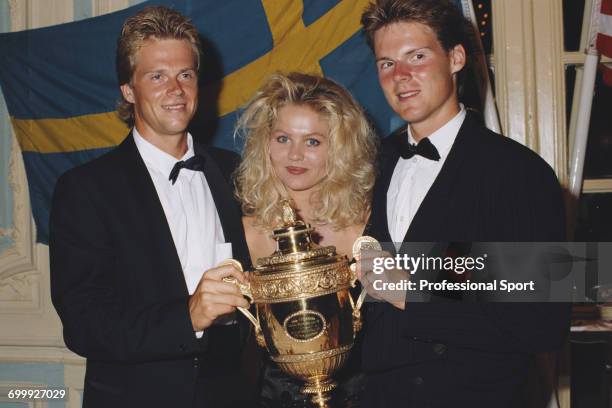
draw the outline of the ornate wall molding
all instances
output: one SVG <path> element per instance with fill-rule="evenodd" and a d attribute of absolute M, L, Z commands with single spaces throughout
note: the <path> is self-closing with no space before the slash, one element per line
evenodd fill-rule
<path fill-rule="evenodd" d="M 563 183 L 567 175 L 564 76 L 562 60 L 563 50 L 563 25 L 561 4 L 561 0 L 496 0 L 492 2 L 493 30 L 495 61 L 496 98 L 503 128 L 506 135 L 528 146 L 542 156 L 554 169 Z"/>
<path fill-rule="evenodd" d="M 15 137 L 11 131 L 11 148 L 8 178 L 8 185 L 12 192 L 13 202 L 13 229 L 4 232 L 10 234 L 14 244 L 0 254 L 0 326 L 7 329 L 0 332 L 0 346 L 18 345 L 63 347 L 61 324 L 51 303 L 50 294 L 48 248 L 35 242 L 35 228 L 31 213 L 27 181 L 21 152 Z M 22 30 L 72 20 L 73 0 L 51 0 L 52 4 L 36 2 L 29 0 L 9 0 L 11 19 L 11 31 Z M 4 115 L 0 120 L 5 121 L 10 120 Z"/>
<path fill-rule="evenodd" d="M 564 66 L 563 59 L 564 46 L 563 39 L 563 17 L 562 2 L 557 0 L 540 0 L 533 2 L 534 40 L 534 54 L 537 55 L 535 70 L 537 101 L 538 152 L 556 171 L 561 183 L 567 182 L 567 155 L 566 104 Z"/>
<path fill-rule="evenodd" d="M 14 137 L 13 138 L 10 160 L 8 184 L 13 196 L 13 217 L 14 227 L 10 233 L 14 244 L 0 255 L 0 311 L 0 315 L 6 313 L 11 307 L 4 302 L 11 301 L 22 301 L 35 297 L 27 287 L 35 283 L 39 270 L 36 257 L 34 226 L 31 217 L 26 177 L 20 150 Z"/>
<path fill-rule="evenodd" d="M 537 116 L 536 107 L 534 103 L 534 74 L 532 68 L 534 61 L 532 38 L 533 29 L 532 25 L 530 0 L 503 0 L 492 2 L 493 33 L 495 60 L 496 97 L 501 118 L 502 126 L 506 135 L 528 146 L 532 146 L 534 138 L 537 138 L 534 121 Z"/>
<path fill-rule="evenodd" d="M 51 303 L 48 258 L 48 247 L 35 243 L 35 228 L 31 214 L 25 170 L 20 150 L 13 135 L 9 177 L 9 185 L 13 194 L 13 212 L 14 230 L 12 234 L 15 243 L 0 255 L 0 326 L 6 328 L 0 335 L 0 345 L 18 345 L 63 346 L 60 322 Z"/>

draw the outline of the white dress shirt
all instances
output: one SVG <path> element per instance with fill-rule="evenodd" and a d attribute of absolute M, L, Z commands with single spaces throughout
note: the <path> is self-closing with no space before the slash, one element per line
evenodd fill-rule
<path fill-rule="evenodd" d="M 161 150 L 142 137 L 134 127 L 132 134 L 138 150 L 145 163 L 153 182 L 164 211 L 182 268 L 189 294 L 193 294 L 204 272 L 213 267 L 225 259 L 232 257 L 231 243 L 226 243 L 218 214 L 206 179 L 203 172 L 190 170 L 185 168 L 181 169 L 174 185 L 169 179 L 169 174 L 178 160 L 169 154 Z M 192 135 L 187 134 L 188 150 L 180 160 L 186 160 L 194 156 L 193 140 Z M 202 332 L 197 332 L 199 338 Z"/>
<path fill-rule="evenodd" d="M 430 141 L 437 149 L 440 156 L 439 160 L 435 161 L 416 155 L 408 159 L 399 158 L 393 173 L 387 195 L 387 214 L 389 231 L 393 242 L 402 242 L 414 217 L 427 193 L 438 175 L 449 153 L 466 115 L 465 109 L 462 105 L 459 113 L 452 119 L 428 137 Z M 408 137 L 411 144 L 416 143 L 411 134 L 410 126 L 408 126 Z"/>

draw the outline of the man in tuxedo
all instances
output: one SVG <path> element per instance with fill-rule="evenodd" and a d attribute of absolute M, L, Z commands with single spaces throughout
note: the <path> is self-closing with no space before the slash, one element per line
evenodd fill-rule
<path fill-rule="evenodd" d="M 232 257 L 248 264 L 248 255 L 239 211 L 227 181 L 238 158 L 232 153 L 199 145 L 186 129 L 197 108 L 200 55 L 198 33 L 190 21 L 176 11 L 162 7 L 147 7 L 125 21 L 117 46 L 117 72 L 123 100 L 119 109 L 120 115 L 132 129 L 124 141 L 109 153 L 65 173 L 57 183 L 52 206 L 50 244 L 52 301 L 63 323 L 65 342 L 70 349 L 87 359 L 83 407 L 223 407 L 248 405 L 248 395 L 237 373 L 244 334 L 236 322 L 235 307 L 249 307 L 236 285 L 222 280 L 229 277 L 244 282 L 243 273 L 235 266 L 221 263 Z"/>
<path fill-rule="evenodd" d="M 466 66 L 472 57 L 471 28 L 457 7 L 449 0 L 377 0 L 364 11 L 362 22 L 367 39 L 375 55 L 380 83 L 389 105 L 408 123 L 383 141 L 379 159 L 379 175 L 374 189 L 373 204 L 368 233 L 382 242 L 435 242 L 564 241 L 564 212 L 561 189 L 553 171 L 537 154 L 510 139 L 489 131 L 459 103 L 459 91 Z M 364 406 L 441 407 L 513 407 L 524 406 L 528 368 L 535 353 L 560 348 L 569 329 L 569 305 L 554 304 L 462 302 L 453 298 L 432 296 L 428 302 L 411 302 L 402 296 L 401 301 L 383 296 L 388 302 L 368 304 L 363 349 L 363 368 L 368 377 Z M 372 296 L 381 298 L 381 294 L 371 291 Z"/>

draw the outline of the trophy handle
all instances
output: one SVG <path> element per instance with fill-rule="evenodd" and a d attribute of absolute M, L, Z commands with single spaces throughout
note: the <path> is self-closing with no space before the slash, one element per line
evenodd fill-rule
<path fill-rule="evenodd" d="M 353 329 L 355 334 L 361 330 L 362 324 L 361 318 L 361 314 L 360 310 L 362 306 L 367 293 L 364 287 L 358 297 L 356 302 L 354 301 L 352 296 L 349 291 L 348 295 L 353 311 L 352 310 L 353 321 Z M 351 279 L 351 287 L 355 287 L 357 279 L 356 272 L 355 263 L 352 263 L 349 268 Z"/>
<path fill-rule="evenodd" d="M 382 250 L 380 243 L 375 238 L 368 236 L 361 236 L 356 239 L 352 247 L 352 252 L 355 263 L 350 265 L 351 281 L 351 286 L 354 287 L 357 281 L 356 264 L 359 261 L 361 249 L 376 250 Z M 367 293 L 366 289 L 363 288 L 355 303 L 351 298 L 351 303 L 353 307 L 353 326 L 355 334 L 360 330 L 362 326 L 360 310 L 366 297 Z"/>
<path fill-rule="evenodd" d="M 354 302 L 352 297 L 350 293 L 348 295 L 353 309 L 352 313 L 353 321 L 353 328 L 355 336 L 361 329 L 362 325 L 361 316 L 361 312 L 360 310 L 366 295 L 367 294 L 364 288 L 358 297 L 357 302 Z"/>
<path fill-rule="evenodd" d="M 266 346 L 262 331 L 261 326 L 258 320 L 248 309 L 241 307 L 236 308 L 252 323 L 255 328 L 256 339 L 259 346 L 264 347 Z M 223 278 L 223 282 L 231 283 L 237 285 L 239 289 L 243 296 L 247 298 L 251 304 L 254 302 L 253 296 L 250 288 L 250 284 L 243 284 L 238 282 L 235 278 L 231 277 L 227 277 Z"/>
<path fill-rule="evenodd" d="M 366 289 L 363 288 L 355 302 L 349 292 L 350 301 L 354 311 L 360 310 L 366 297 L 367 293 Z M 350 279 L 350 283 L 351 287 L 355 287 L 358 279 L 356 271 L 356 262 L 354 262 L 349 266 Z"/>

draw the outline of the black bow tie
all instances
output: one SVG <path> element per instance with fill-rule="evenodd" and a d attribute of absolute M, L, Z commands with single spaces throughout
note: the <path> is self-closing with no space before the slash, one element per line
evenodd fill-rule
<path fill-rule="evenodd" d="M 174 166 L 169 175 L 169 180 L 174 184 L 177 179 L 181 169 L 184 168 L 195 171 L 203 171 L 204 167 L 205 159 L 201 156 L 196 155 L 184 161 L 178 161 Z"/>
<path fill-rule="evenodd" d="M 438 151 L 428 138 L 424 138 L 417 144 L 409 144 L 407 136 L 404 132 L 401 136 L 400 156 L 404 159 L 409 159 L 415 155 L 419 155 L 423 157 L 437 162 L 440 158 Z"/>

